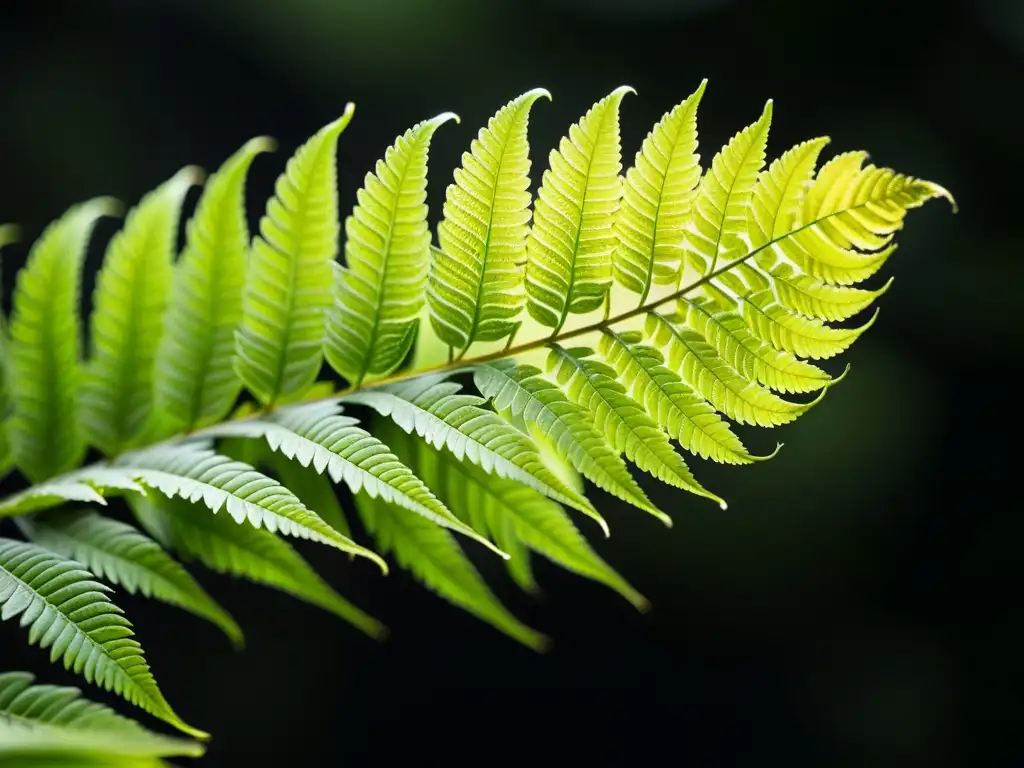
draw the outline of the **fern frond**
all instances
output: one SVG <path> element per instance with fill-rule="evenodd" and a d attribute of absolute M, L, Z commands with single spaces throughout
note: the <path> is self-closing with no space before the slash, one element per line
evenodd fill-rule
<path fill-rule="evenodd" d="M 221 629 L 236 647 L 243 644 L 242 631 L 235 621 L 199 584 L 188 572 L 156 543 L 129 525 L 85 509 L 20 519 L 21 527 L 29 540 L 56 554 L 79 562 L 98 578 L 123 589 L 130 594 L 138 593 L 177 606 L 211 622 Z"/>
<path fill-rule="evenodd" d="M 75 473 L 57 476 L 50 480 L 35 484 L 24 490 L 0 501 L 0 518 L 22 515 L 55 507 L 70 501 L 90 503 L 107 504 L 103 494 L 92 484 Z"/>
<path fill-rule="evenodd" d="M 624 386 L 617 381 L 617 371 L 592 357 L 593 351 L 587 348 L 567 350 L 557 345 L 551 345 L 547 365 L 548 371 L 573 402 L 590 413 L 595 427 L 604 434 L 610 446 L 642 470 L 670 485 L 713 500 L 724 507 L 724 500 L 700 486 L 683 460 L 673 449 L 666 434 L 638 403 L 629 397 Z M 672 526 L 672 519 L 660 512 L 657 517 L 668 526 Z"/>
<path fill-rule="evenodd" d="M 118 213 L 119 203 L 109 198 L 98 198 L 71 208 L 58 220 L 49 226 L 32 248 L 25 267 L 19 271 L 14 293 L 10 332 L 10 371 L 8 375 L 12 410 L 11 437 L 14 460 L 25 475 L 37 482 L 73 468 L 82 460 L 85 450 L 77 397 L 81 351 L 79 311 L 81 267 L 89 237 L 99 217 Z"/>
<path fill-rule="evenodd" d="M 515 481 L 497 478 L 446 453 L 420 445 L 418 471 L 425 481 L 453 511 L 482 532 L 489 532 L 502 547 L 513 542 L 523 545 L 570 571 L 604 584 L 619 593 L 640 610 L 647 610 L 649 602 L 602 560 L 590 547 L 558 504 L 535 490 Z M 529 587 L 533 586 L 532 577 L 513 571 L 514 578 Z M 514 555 L 508 564 L 511 570 L 517 559 Z M 519 560 L 526 560 L 526 552 L 521 552 Z"/>
<path fill-rule="evenodd" d="M 534 220 L 527 246 L 526 287 L 528 311 L 540 324 L 560 330 L 570 313 L 584 313 L 594 310 L 604 302 L 612 277 L 612 253 L 616 244 L 614 224 L 622 192 L 619 128 L 619 108 L 623 97 L 634 90 L 624 85 L 595 104 L 579 122 L 570 127 L 568 136 L 562 139 L 558 151 L 552 151 L 535 203 Z"/>
<path fill-rule="evenodd" d="M 335 370 L 358 387 L 367 375 L 385 375 L 397 368 L 409 352 L 418 326 L 430 261 L 430 241 L 426 202 L 428 153 L 432 135 L 442 124 L 459 117 L 449 112 L 420 123 L 399 137 L 377 164 L 376 174 L 367 174 L 363 188 L 358 192 L 358 203 L 346 221 L 345 266 L 335 264 L 334 299 L 327 316 L 326 358 Z"/>
<path fill-rule="evenodd" d="M 198 507 L 180 499 L 148 498 L 140 495 L 129 498 L 131 508 L 140 525 L 154 538 L 186 559 L 195 559 L 213 571 L 238 577 L 291 595 L 335 615 L 372 637 L 381 638 L 387 634 L 387 628 L 333 590 L 290 545 L 269 531 L 247 526 L 238 526 L 222 515 L 210 515 Z"/>
<path fill-rule="evenodd" d="M 401 463 L 385 444 L 357 425 L 358 420 L 341 414 L 341 407 L 336 403 L 327 402 L 283 408 L 263 418 L 229 422 L 208 431 L 211 436 L 265 438 L 270 447 L 306 467 L 313 466 L 318 473 L 327 472 L 335 483 L 345 482 L 353 493 L 364 491 L 373 497 L 378 496 L 434 523 L 462 533 L 503 555 L 486 540 L 455 517 L 406 466 Z"/>
<path fill-rule="evenodd" d="M 199 743 L 152 733 L 136 722 L 117 714 L 109 707 L 83 698 L 78 688 L 37 684 L 33 675 L 23 672 L 0 673 L 0 759 L 6 767 L 15 753 L 21 755 L 42 753 L 72 759 L 80 754 L 103 754 L 112 760 L 122 756 L 143 757 L 202 756 L 204 749 Z M 68 765 L 63 759 L 58 765 Z"/>
<path fill-rule="evenodd" d="M 347 538 L 354 538 L 341 505 L 334 485 L 328 476 L 321 474 L 313 467 L 306 467 L 271 449 L 268 444 L 249 441 L 241 441 L 257 446 L 257 461 L 263 463 L 279 481 L 282 485 L 290 490 L 310 509 L 316 510 L 317 514 L 330 526 Z"/>
<path fill-rule="evenodd" d="M 190 165 L 149 194 L 128 214 L 124 228 L 114 236 L 107 250 L 94 294 L 90 326 L 91 353 L 81 395 L 83 418 L 90 441 L 108 455 L 115 455 L 131 445 L 139 438 L 152 415 L 153 383 L 153 363 L 163 329 L 164 313 L 172 281 L 172 262 L 176 247 L 180 210 L 188 189 L 201 181 L 202 171 Z"/>
<path fill-rule="evenodd" d="M 368 559 L 387 569 L 379 556 L 342 535 L 326 523 L 314 512 L 306 508 L 292 492 L 248 465 L 217 454 L 200 441 L 175 445 L 160 446 L 124 455 L 114 464 L 137 481 L 170 497 L 180 497 L 194 503 L 202 502 L 215 514 L 224 508 L 232 519 L 240 525 L 247 522 L 254 527 L 319 542 Z"/>
<path fill-rule="evenodd" d="M 894 278 L 890 278 L 885 284 L 876 290 L 868 290 L 850 287 L 834 286 L 801 273 L 785 262 L 771 263 L 771 254 L 765 259 L 754 258 L 759 266 L 769 275 L 774 286 L 777 301 L 785 308 L 804 317 L 839 322 L 846 320 L 867 308 L 890 288 Z"/>
<path fill-rule="evenodd" d="M 759 172 L 765 161 L 765 150 L 772 114 L 772 102 L 768 101 L 760 118 L 754 123 L 736 134 L 713 159 L 711 166 L 702 179 L 693 206 L 693 214 L 686 238 L 687 254 L 701 274 L 712 274 L 719 262 L 728 262 L 747 250 L 741 236 L 746 232 L 748 206 Z"/>
<path fill-rule="evenodd" d="M 332 302 L 332 267 L 338 248 L 336 142 L 351 119 L 355 105 L 349 104 L 341 117 L 320 130 L 295 153 L 275 185 L 275 191 L 260 222 L 260 234 L 253 241 L 246 274 L 241 325 L 236 335 L 235 370 L 245 385 L 263 405 L 295 400 L 312 384 L 321 367 L 326 326 L 325 315 Z"/>
<path fill-rule="evenodd" d="M 236 330 L 242 316 L 242 294 L 246 270 L 246 250 L 250 242 L 244 206 L 246 174 L 255 157 L 274 148 L 273 139 L 259 137 L 248 142 L 210 177 L 187 229 L 186 247 L 174 269 L 173 282 L 161 340 L 156 353 L 154 384 L 155 409 L 161 424 L 161 432 L 168 434 L 195 429 L 222 420 L 237 398 L 242 385 L 232 366 Z"/>
<path fill-rule="evenodd" d="M 827 390 L 823 388 L 820 397 L 808 403 L 794 403 L 783 399 L 747 379 L 720 356 L 717 352 L 703 337 L 681 323 L 681 318 L 653 313 L 647 314 L 645 332 L 654 345 L 666 353 L 666 366 L 721 412 L 740 423 L 769 427 L 788 423 L 799 417 L 823 397 Z"/>
<path fill-rule="evenodd" d="M 675 283 L 682 265 L 680 256 L 686 227 L 691 215 L 691 208 L 701 176 L 697 136 L 696 115 L 707 81 L 703 80 L 693 94 L 665 115 L 648 135 L 625 177 L 621 207 L 615 222 L 617 244 L 613 258 L 614 275 L 617 281 L 630 291 L 640 294 L 639 304 L 644 303 L 653 283 Z"/>
<path fill-rule="evenodd" d="M 538 368 L 527 365 L 517 366 L 507 362 L 482 365 L 475 367 L 474 381 L 481 393 L 492 401 L 496 410 L 507 413 L 520 427 L 548 436 L 560 454 L 567 457 L 574 467 L 597 486 L 625 501 L 660 518 L 664 515 L 649 499 L 630 474 L 624 462 L 594 425 L 590 414 L 565 396 L 557 385 L 545 379 Z M 596 512 L 586 512 L 599 523 L 608 536 L 607 524 Z"/>
<path fill-rule="evenodd" d="M 486 401 L 478 397 L 462 393 L 460 385 L 446 381 L 440 377 L 423 376 L 412 381 L 385 388 L 365 391 L 346 396 L 344 401 L 370 406 L 382 415 L 389 417 L 407 433 L 415 432 L 436 448 L 445 447 L 460 461 L 465 459 L 500 477 L 513 480 L 533 488 L 550 497 L 588 513 L 595 511 L 589 501 L 579 492 L 567 485 L 545 466 L 534 444 L 527 435 L 494 413 L 481 407 Z"/>
<path fill-rule="evenodd" d="M 399 565 L 443 598 L 464 609 L 530 648 L 539 650 L 547 645 L 547 638 L 523 624 L 505 609 L 493 594 L 462 551 L 454 537 L 446 530 L 417 515 L 409 515 L 405 510 L 378 497 L 360 493 L 355 496 L 356 506 L 365 527 L 374 537 L 382 552 L 393 554 Z M 421 474 L 419 446 L 427 450 L 432 450 L 418 438 L 406 434 L 391 422 L 382 422 L 380 432 L 384 438 L 417 473 Z"/>
<path fill-rule="evenodd" d="M 130 624 L 106 595 L 109 590 L 78 565 L 31 544 L 0 538 L 0 620 L 7 621 L 18 618 L 21 626 L 29 629 L 29 643 L 50 650 L 51 663 L 61 659 L 65 667 L 83 676 L 88 681 L 113 692 L 184 732 L 199 738 L 208 738 L 207 734 L 184 723 L 171 708 L 160 691 L 146 661 L 141 647 L 134 639 Z"/>
<path fill-rule="evenodd" d="M 435 252 L 430 271 L 427 294 L 433 328 L 442 341 L 463 353 L 474 341 L 497 341 L 514 333 L 525 296 L 523 291 L 530 212 L 528 120 L 531 108 L 539 98 L 552 98 L 546 90 L 538 88 L 519 96 L 496 113 L 462 156 L 462 166 L 454 171 L 454 183 L 448 186 L 443 218 L 438 227 L 440 250 Z"/>

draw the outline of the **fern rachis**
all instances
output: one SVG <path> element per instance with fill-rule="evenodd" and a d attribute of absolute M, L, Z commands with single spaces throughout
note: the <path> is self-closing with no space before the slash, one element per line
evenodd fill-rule
<path fill-rule="evenodd" d="M 385 569 L 385 550 L 427 587 L 528 646 L 541 648 L 547 640 L 503 608 L 460 548 L 480 544 L 507 557 L 514 582 L 533 590 L 530 550 L 617 591 L 641 609 L 647 601 L 589 547 L 563 506 L 608 525 L 585 495 L 582 477 L 670 524 L 628 467 L 724 505 L 672 445 L 699 458 L 740 465 L 767 458 L 751 455 L 729 423 L 775 427 L 800 417 L 841 380 L 813 362 L 842 353 L 873 323 L 836 327 L 869 307 L 889 287 L 857 288 L 885 264 L 907 211 L 947 192 L 937 185 L 864 164 L 864 153 L 842 153 L 814 171 L 827 139 L 801 143 L 764 168 L 772 104 L 700 171 L 696 127 L 705 84 L 663 116 L 622 175 L 618 115 L 627 86 L 598 101 L 551 154 L 535 199 L 530 193 L 529 115 L 543 88 L 511 100 L 477 135 L 449 187 L 435 246 L 426 205 L 430 138 L 452 113 L 422 122 L 398 138 L 366 181 L 347 220 L 337 214 L 336 145 L 353 108 L 315 134 L 287 163 L 251 242 L 242 203 L 247 169 L 271 140 L 254 138 L 210 178 L 188 225 L 182 257 L 172 241 L 185 191 L 200 175 L 189 166 L 135 207 L 108 250 L 90 320 L 90 355 L 83 360 L 76 301 L 82 248 L 96 216 L 114 210 L 105 198 L 70 210 L 42 235 L 18 278 L 10 327 L 0 321 L 0 469 L 16 468 L 34 484 L 0 502 L 0 519 L 16 516 L 27 542 L 0 538 L 0 620 L 18 618 L 34 642 L 85 675 L 195 736 L 163 699 L 128 622 L 107 596 L 103 580 L 170 602 L 215 622 L 237 643 L 241 630 L 168 551 L 317 604 L 376 637 L 384 627 L 338 594 L 279 535 L 319 541 Z M 29 696 L 75 697 L 0 674 L 0 714 Z M 32 738 L 48 750 L 85 744 L 83 733 L 48 722 L 32 725 Z M 80 507 L 126 495 L 142 531 Z M 333 491 L 347 485 L 372 542 L 357 543 Z M 126 739 L 150 757 L 183 750 L 140 731 Z M 348 384 L 315 381 L 324 359 Z M 90 444 L 107 458 L 79 468 Z M 17 230 L 0 226 L 0 248 L 12 242 Z M 415 348 L 418 365 L 403 368 Z"/>

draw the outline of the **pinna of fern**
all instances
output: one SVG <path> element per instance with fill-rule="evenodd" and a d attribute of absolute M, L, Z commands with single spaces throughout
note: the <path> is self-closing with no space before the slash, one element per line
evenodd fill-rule
<path fill-rule="evenodd" d="M 195 737 L 206 735 L 183 722 L 163 697 L 128 621 L 110 597 L 110 585 L 168 602 L 216 624 L 237 645 L 242 630 L 176 558 L 282 590 L 340 616 L 373 637 L 385 634 L 384 626 L 335 591 L 285 539 L 298 537 L 325 544 L 387 572 L 387 556 L 432 590 L 531 648 L 548 641 L 505 609 L 465 555 L 462 545 L 486 547 L 506 559 L 513 582 L 535 592 L 531 552 L 612 588 L 642 610 L 647 600 L 599 557 L 576 527 L 575 512 L 609 528 L 584 491 L 584 480 L 671 526 L 645 490 L 653 478 L 725 508 L 722 491 L 704 487 L 688 457 L 742 465 L 769 457 L 749 451 L 734 425 L 773 427 L 790 423 L 819 402 L 840 378 L 820 365 L 846 350 L 874 320 L 852 324 L 891 284 L 862 288 L 886 263 L 908 210 L 948 193 L 938 185 L 867 164 L 864 153 L 840 153 L 815 170 L 828 139 L 807 141 L 766 163 L 772 103 L 701 168 L 696 134 L 705 83 L 655 124 L 624 174 L 618 121 L 626 86 L 597 101 L 550 154 L 535 197 L 530 192 L 529 119 L 548 92 L 537 88 L 509 102 L 477 133 L 447 189 L 436 245 L 431 242 L 426 201 L 431 138 L 456 116 L 446 112 L 403 133 L 368 175 L 346 220 L 338 214 L 336 146 L 354 114 L 351 106 L 307 141 L 286 164 L 252 238 L 243 202 L 248 168 L 274 142 L 253 138 L 206 181 L 177 256 L 176 234 L 187 193 L 203 176 L 188 166 L 132 207 L 106 251 L 86 329 L 78 313 L 82 257 L 97 219 L 120 211 L 114 200 L 101 198 L 74 206 L 41 233 L 17 277 L 11 314 L 0 335 L 0 468 L 19 471 L 31 484 L 0 502 L 0 518 L 14 518 L 22 539 L 0 538 L 0 620 L 17 620 L 53 659 Z M 124 496 L 138 527 L 89 508 Z M 362 532 L 354 531 L 334 491 L 341 484 L 353 494 Z M 0 676 L 0 711 L 10 704 L 4 693 L 32 682 Z M 347 386 L 317 380 L 325 359 Z M 3 227 L 0 245 L 9 245 L 17 231 Z M 103 458 L 81 466 L 90 448 Z"/>

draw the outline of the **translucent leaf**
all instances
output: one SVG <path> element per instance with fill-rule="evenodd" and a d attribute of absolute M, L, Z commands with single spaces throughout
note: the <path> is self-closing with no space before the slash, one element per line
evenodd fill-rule
<path fill-rule="evenodd" d="M 560 329 L 570 314 L 592 311 L 603 303 L 612 278 L 612 253 L 616 244 L 614 225 L 622 193 L 619 128 L 619 108 L 623 97 L 634 90 L 624 85 L 595 104 L 579 122 L 570 127 L 569 135 L 561 140 L 559 150 L 550 152 L 550 168 L 545 172 L 535 203 L 533 225 L 528 239 L 526 275 L 527 306 L 531 315 L 542 325 Z"/>
<path fill-rule="evenodd" d="M 98 217 L 117 214 L 120 205 L 110 198 L 99 198 L 73 207 L 47 228 L 32 248 L 26 264 L 18 273 L 14 293 L 10 332 L 9 384 L 12 413 L 10 432 L 14 460 L 30 479 L 37 482 L 75 467 L 84 456 L 85 443 L 80 421 L 77 394 L 81 350 L 79 310 L 81 268 L 89 238 Z"/>
<path fill-rule="evenodd" d="M 706 79 L 692 95 L 665 115 L 647 136 L 625 178 L 622 203 L 615 225 L 617 244 L 613 258 L 614 274 L 617 281 L 629 290 L 641 295 L 640 304 L 645 301 L 652 284 L 677 282 L 686 227 L 691 217 L 691 208 L 701 176 L 699 161 L 696 118 L 698 107 L 706 86 Z"/>
<path fill-rule="evenodd" d="M 772 102 L 768 101 L 759 120 L 736 134 L 713 159 L 710 167 L 701 181 L 693 208 L 693 214 L 686 240 L 687 251 L 699 273 L 710 274 L 720 264 L 724 264 L 744 254 L 748 250 L 742 238 L 747 228 L 747 209 L 759 172 L 765 161 L 765 150 L 772 114 Z"/>
<path fill-rule="evenodd" d="M 298 400 L 313 383 L 321 367 L 326 330 L 325 315 L 332 302 L 332 268 L 338 248 L 336 141 L 352 117 L 354 106 L 349 104 L 341 117 L 323 128 L 303 145 L 288 162 L 285 173 L 279 177 L 260 224 L 260 235 L 254 238 L 246 272 L 241 326 L 236 336 L 235 371 L 261 404 Z"/>
<path fill-rule="evenodd" d="M 156 543 L 127 524 L 101 516 L 89 510 L 72 510 L 22 520 L 22 528 L 31 541 L 60 556 L 77 561 L 99 578 L 132 594 L 138 593 L 177 606 L 211 622 L 220 628 L 236 646 L 242 646 L 242 631 L 235 621 L 195 580 L 188 572 Z"/>
<path fill-rule="evenodd" d="M 771 392 L 748 380 L 726 361 L 696 332 L 678 323 L 680 319 L 667 317 L 654 313 L 648 313 L 646 321 L 646 334 L 656 348 L 663 350 L 666 356 L 666 366 L 717 409 L 737 422 L 768 427 L 788 423 L 796 419 L 821 399 L 827 390 L 823 389 L 819 397 L 810 403 L 795 403 L 784 400 Z"/>
<path fill-rule="evenodd" d="M 477 530 L 490 532 L 499 544 L 516 540 L 566 569 L 604 584 L 618 592 L 640 610 L 647 610 L 649 603 L 593 551 L 558 504 L 534 490 L 514 481 L 496 478 L 473 466 L 460 461 L 448 453 L 440 453 L 423 445 L 419 449 L 419 470 L 422 477 L 456 514 L 472 521 Z M 524 582 L 532 586 L 532 578 Z M 517 560 L 514 555 L 509 567 Z"/>
<path fill-rule="evenodd" d="M 204 443 L 194 442 L 159 446 L 120 457 L 116 464 L 139 482 L 168 496 L 184 498 L 193 503 L 203 503 L 215 514 L 226 507 L 227 514 L 239 525 L 247 522 L 254 527 L 319 542 L 372 560 L 382 568 L 387 568 L 379 557 L 336 531 L 312 511 L 306 508 L 293 493 L 270 478 L 257 472 L 250 465 L 221 456 L 206 448 Z"/>
<path fill-rule="evenodd" d="M 75 760 L 84 759 L 91 766 L 111 766 L 119 758 L 138 758 L 172 756 L 200 757 L 205 749 L 197 742 L 163 736 L 149 731 L 133 720 L 120 716 L 107 706 L 84 699 L 77 688 L 34 683 L 34 675 L 24 672 L 0 673 L 0 761 L 6 767 L 17 768 L 19 759 L 27 760 L 25 765 L 41 768 L 45 765 L 78 766 Z"/>
<path fill-rule="evenodd" d="M 197 560 L 213 571 L 242 578 L 257 584 L 282 591 L 336 615 L 372 637 L 381 638 L 388 632 L 384 626 L 333 590 L 291 546 L 269 531 L 247 526 L 237 526 L 230 519 L 220 515 L 213 515 L 180 499 L 147 498 L 135 496 L 130 499 L 133 512 L 142 527 L 152 536 L 185 558 Z"/>
<path fill-rule="evenodd" d="M 791 312 L 776 302 L 772 292 L 764 291 L 746 297 L 742 305 L 742 313 L 754 336 L 778 350 L 814 359 L 827 359 L 842 353 L 859 338 L 875 321 L 878 312 L 867 322 L 857 328 L 833 328 L 814 318 L 806 318 Z"/>
<path fill-rule="evenodd" d="M 180 209 L 188 189 L 201 180 L 201 171 L 190 165 L 148 195 L 128 214 L 124 227 L 110 242 L 94 293 L 90 329 L 91 354 L 82 392 L 82 413 L 90 441 L 108 455 L 115 455 L 136 442 L 152 415 L 154 359 L 163 329 L 164 313 L 172 282 L 172 262 L 176 247 Z"/>
<path fill-rule="evenodd" d="M 433 329 L 446 344 L 461 351 L 476 341 L 497 341 L 515 332 L 523 302 L 527 240 L 531 212 L 529 143 L 527 133 L 530 110 L 538 98 L 550 98 L 548 91 L 538 88 L 521 95 L 499 110 L 479 132 L 454 175 L 455 182 L 448 187 L 443 219 L 438 226 L 439 250 L 434 252 L 427 292 Z"/>
<path fill-rule="evenodd" d="M 493 412 L 483 408 L 485 401 L 478 397 L 462 393 L 460 385 L 432 376 L 422 376 L 411 381 L 389 387 L 354 393 L 345 397 L 345 402 L 367 405 L 391 419 L 408 433 L 414 432 L 436 447 L 446 447 L 459 461 L 467 460 L 500 477 L 515 480 L 537 490 L 550 497 L 586 512 L 593 512 L 593 507 L 584 496 L 566 484 L 545 466 L 532 439 Z"/>
<path fill-rule="evenodd" d="M 660 518 L 664 514 L 653 505 L 630 474 L 624 462 L 593 423 L 588 412 L 568 399 L 555 384 L 543 378 L 539 369 L 527 365 L 517 366 L 508 362 L 476 366 L 474 380 L 477 387 L 485 397 L 492 400 L 496 410 L 506 412 L 523 428 L 546 436 L 555 446 L 557 451 L 568 458 L 574 467 L 600 488 Z M 607 534 L 607 525 L 595 511 L 589 514 L 595 518 Z"/>
<path fill-rule="evenodd" d="M 367 375 L 389 374 L 404 360 L 414 340 L 424 299 L 430 256 L 430 235 L 427 222 L 427 164 L 430 141 L 437 128 L 457 116 L 449 112 L 418 124 L 397 139 L 358 192 L 358 203 L 346 221 L 345 266 L 335 265 L 334 299 L 327 317 L 326 356 L 333 369 L 358 386 Z"/>
<path fill-rule="evenodd" d="M 572 401 L 590 413 L 595 427 L 604 434 L 610 446 L 642 470 L 670 485 L 713 500 L 724 506 L 722 499 L 706 490 L 694 477 L 682 458 L 674 451 L 666 434 L 641 406 L 628 395 L 625 387 L 618 381 L 616 370 L 601 361 L 590 359 L 592 351 L 586 348 L 567 350 L 552 344 L 547 363 L 548 371 Z M 669 527 L 672 523 L 671 517 L 659 513 L 658 518 Z"/>
<path fill-rule="evenodd" d="M 187 242 L 179 263 L 175 266 L 170 300 L 165 319 L 163 335 L 156 355 L 155 402 L 163 432 L 171 434 L 204 426 L 222 420 L 236 400 L 242 384 L 232 366 L 236 332 L 242 316 L 242 299 L 249 235 L 244 205 L 246 173 L 257 154 L 274 149 L 273 139 L 259 137 L 248 142 L 210 177 L 187 229 Z"/>
<path fill-rule="evenodd" d="M 547 645 L 546 638 L 523 624 L 506 610 L 489 589 L 449 532 L 420 516 L 408 514 L 405 510 L 378 497 L 360 493 L 355 498 L 357 509 L 367 530 L 372 534 L 383 552 L 392 553 L 400 566 L 433 591 L 527 646 L 538 651 Z M 414 442 L 419 440 L 406 434 L 390 422 L 383 422 L 379 433 L 400 451 L 403 459 L 418 469 L 418 459 Z"/>
<path fill-rule="evenodd" d="M 50 662 L 62 660 L 64 667 L 105 689 L 113 692 L 177 728 L 198 738 L 208 738 L 206 734 L 185 724 L 164 699 L 146 662 L 141 647 L 134 639 L 130 624 L 106 595 L 109 590 L 75 562 L 64 559 L 32 544 L 0 538 L 0 621 L 19 619 L 20 626 L 29 630 L 29 643 L 50 650 Z"/>
<path fill-rule="evenodd" d="M 456 518 L 391 451 L 388 446 L 360 427 L 356 419 L 342 415 L 340 406 L 335 403 L 323 402 L 281 409 L 261 419 L 230 422 L 209 430 L 208 434 L 219 436 L 265 438 L 270 447 L 305 467 L 313 466 L 318 473 L 327 472 L 335 484 L 344 482 L 354 494 L 364 490 L 371 496 L 379 496 L 438 525 L 450 528 L 479 541 L 486 546 L 495 549 L 489 542 Z"/>
<path fill-rule="evenodd" d="M 803 393 L 816 391 L 833 383 L 833 379 L 823 370 L 767 343 L 751 332 L 744 317 L 732 311 L 720 311 L 711 303 L 700 299 L 684 300 L 678 303 L 680 314 L 687 327 L 700 334 L 717 352 L 726 361 L 749 380 L 756 381 L 777 391 L 787 393 Z"/>

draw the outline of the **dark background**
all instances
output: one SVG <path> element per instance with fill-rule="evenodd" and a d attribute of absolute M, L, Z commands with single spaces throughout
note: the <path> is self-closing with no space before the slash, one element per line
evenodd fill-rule
<path fill-rule="evenodd" d="M 959 216 L 938 202 L 912 214 L 886 273 L 897 275 L 876 327 L 845 356 L 853 372 L 818 408 L 782 431 L 742 431 L 753 449 L 787 443 L 776 460 L 745 469 L 694 464 L 705 484 L 729 497 L 728 513 L 680 494 L 655 497 L 677 520 L 673 530 L 601 496 L 614 535 L 597 549 L 654 602 L 654 612 L 640 616 L 612 592 L 540 563 L 541 601 L 516 593 L 492 558 L 471 552 L 507 606 L 557 643 L 549 655 L 534 655 L 396 573 L 386 580 L 316 548 L 301 548 L 344 593 L 392 626 L 394 637 L 380 646 L 323 613 L 275 593 L 198 572 L 247 629 L 248 649 L 235 655 L 214 629 L 176 610 L 122 596 L 167 695 L 186 719 L 216 734 L 204 765 L 364 765 L 410 760 L 428 764 L 517 760 L 708 766 L 1024 766 L 1020 729 L 1021 632 L 1010 620 L 1019 602 L 1016 440 L 1008 417 L 1018 410 L 1019 304 L 1024 247 L 1018 181 L 1024 171 L 1024 4 L 1018 0 L 904 2 L 873 0 L 743 2 L 724 0 L 459 0 L 23 2 L 0 6 L 0 220 L 21 222 L 29 240 L 71 203 L 102 193 L 132 201 L 189 162 L 211 170 L 252 135 L 271 134 L 282 150 L 254 165 L 251 213 L 256 216 L 289 152 L 352 100 L 359 108 L 339 147 L 343 213 L 367 170 L 398 132 L 448 108 L 464 118 L 435 137 L 430 202 L 436 213 L 450 172 L 478 126 L 511 97 L 541 84 L 555 99 L 537 106 L 530 126 L 537 179 L 547 150 L 591 103 L 624 82 L 639 90 L 624 103 L 623 140 L 627 162 L 659 116 L 709 77 L 700 119 L 703 159 L 758 115 L 766 97 L 776 100 L 770 155 L 812 136 L 830 134 L 833 150 L 868 149 L 874 161 L 947 185 L 959 199 Z M 31 668 L 53 683 L 71 679 L 24 645 L 22 629 L 0 626 L 0 668 Z M 25 257 L 21 245 L 5 252 L 4 286 Z M 94 268 L 115 223 L 105 222 L 90 256 Z"/>

